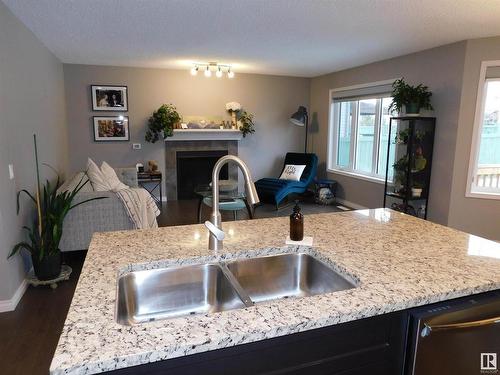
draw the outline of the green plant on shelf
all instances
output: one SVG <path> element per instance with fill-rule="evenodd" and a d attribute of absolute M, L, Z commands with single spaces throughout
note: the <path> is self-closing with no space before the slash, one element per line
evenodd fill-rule
<path fill-rule="evenodd" d="M 237 119 L 240 124 L 239 129 L 242 133 L 243 137 L 246 137 L 247 134 L 250 134 L 255 132 L 254 125 L 253 121 L 254 115 L 244 110 L 242 110 L 237 113 Z"/>
<path fill-rule="evenodd" d="M 390 113 L 395 111 L 400 113 L 405 106 L 407 114 L 418 114 L 422 108 L 432 110 L 433 108 L 430 101 L 432 94 L 428 89 L 428 87 L 421 84 L 414 86 L 407 84 L 402 77 L 392 83 L 392 101 L 388 109 Z"/>
<path fill-rule="evenodd" d="M 398 144 L 407 144 L 410 136 L 410 128 L 406 128 L 401 130 L 400 130 L 397 134 L 395 138 L 395 143 Z M 426 132 L 427 131 L 423 130 L 417 129 L 416 131 L 415 129 L 414 137 L 416 141 L 420 141 L 424 139 Z"/>
<path fill-rule="evenodd" d="M 404 185 L 407 179 L 408 161 L 408 155 L 405 154 L 393 164 L 394 172 L 395 192 L 401 194 L 405 192 Z"/>
<path fill-rule="evenodd" d="M 176 107 L 171 104 L 163 104 L 158 110 L 153 112 L 152 116 L 148 119 L 148 128 L 146 132 L 145 139 L 147 142 L 154 143 L 159 140 L 161 134 L 163 139 L 173 136 L 173 130 L 176 124 L 178 124 L 181 120 L 180 116 L 176 109 Z"/>

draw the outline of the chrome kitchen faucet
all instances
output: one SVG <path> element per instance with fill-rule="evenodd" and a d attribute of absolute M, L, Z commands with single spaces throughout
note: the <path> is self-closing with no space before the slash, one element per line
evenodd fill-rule
<path fill-rule="evenodd" d="M 245 181 L 248 204 L 252 206 L 260 202 L 259 198 L 248 167 L 241 159 L 233 155 L 226 155 L 219 159 L 214 166 L 212 176 L 212 212 L 210 220 L 205 222 L 205 225 L 210 232 L 209 243 L 209 250 L 213 250 L 216 255 L 218 251 L 223 249 L 223 240 L 225 236 L 221 226 L 221 215 L 219 209 L 219 177 L 220 171 L 223 165 L 231 161 L 237 164 L 243 173 Z"/>

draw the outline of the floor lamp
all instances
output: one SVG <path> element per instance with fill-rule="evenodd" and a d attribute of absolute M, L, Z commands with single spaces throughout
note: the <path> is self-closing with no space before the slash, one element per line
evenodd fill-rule
<path fill-rule="evenodd" d="M 305 127 L 305 142 L 304 153 L 307 153 L 307 148 L 308 126 L 308 116 L 307 109 L 303 106 L 299 106 L 298 110 L 294 113 L 292 115 L 290 118 L 290 122 L 295 125 L 298 126 Z"/>

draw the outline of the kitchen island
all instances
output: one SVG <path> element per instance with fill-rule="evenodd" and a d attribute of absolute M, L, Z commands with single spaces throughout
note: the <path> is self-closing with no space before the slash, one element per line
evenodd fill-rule
<path fill-rule="evenodd" d="M 464 296 L 500 289 L 500 244 L 386 209 L 378 209 L 329 214 L 309 215 L 305 217 L 305 235 L 314 236 L 313 248 L 287 247 L 284 242 L 289 230 L 287 217 L 222 223 L 226 234 L 223 253 L 218 255 L 226 259 L 292 252 L 312 252 L 355 284 L 356 288 L 304 298 L 280 299 L 245 308 L 210 314 L 182 317 L 129 326 L 118 324 L 115 319 L 117 277 L 131 271 L 214 261 L 216 257 L 207 250 L 207 230 L 201 225 L 170 227 L 153 230 L 98 233 L 94 235 L 50 369 L 52 374 L 91 374 L 137 366 L 260 341 L 336 325 Z"/>

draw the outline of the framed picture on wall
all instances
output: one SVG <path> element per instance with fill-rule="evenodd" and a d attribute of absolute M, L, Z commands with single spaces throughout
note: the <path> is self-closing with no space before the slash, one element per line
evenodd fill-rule
<path fill-rule="evenodd" d="M 99 142 L 122 141 L 129 141 L 129 121 L 127 116 L 102 116 L 104 117 L 93 116 L 94 141 Z"/>
<path fill-rule="evenodd" d="M 98 85 L 91 85 L 92 101 L 92 109 L 95 111 L 128 111 L 128 97 L 127 86 Z"/>

